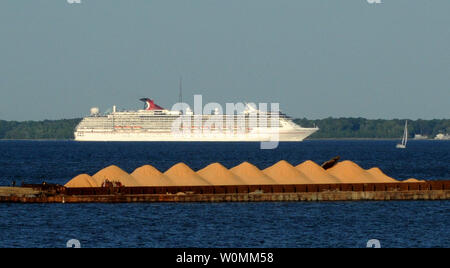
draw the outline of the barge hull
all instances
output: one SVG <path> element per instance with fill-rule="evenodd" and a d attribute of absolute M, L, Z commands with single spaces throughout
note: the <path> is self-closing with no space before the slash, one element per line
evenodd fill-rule
<path fill-rule="evenodd" d="M 251 194 L 196 194 L 174 195 L 161 194 L 139 195 L 91 195 L 69 196 L 60 195 L 56 196 L 27 197 L 13 196 L 0 196 L 0 203 L 142 203 L 146 202 L 150 203 L 163 202 L 297 202 L 302 201 L 306 202 L 329 201 L 383 201 L 416 200 L 450 200 L 450 190 L 427 190 L 425 191 L 384 192 L 383 191 L 361 192 L 327 192 L 305 193 L 273 193 Z"/>
<path fill-rule="evenodd" d="M 42 187 L 38 185 L 30 185 L 26 187 L 0 187 L 0 203 L 111 203 L 158 202 L 289 202 L 308 201 L 312 202 L 323 201 L 372 201 L 417 200 L 450 200 L 450 181 L 429 181 L 427 182 L 397 183 L 341 184 L 281 185 L 247 185 L 225 186 L 185 186 L 157 187 L 131 187 L 67 188 L 61 186 L 53 187 L 46 185 Z"/>

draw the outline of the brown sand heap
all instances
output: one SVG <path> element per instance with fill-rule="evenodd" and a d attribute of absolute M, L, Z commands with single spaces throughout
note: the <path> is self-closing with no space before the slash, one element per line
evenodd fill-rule
<path fill-rule="evenodd" d="M 131 174 L 136 180 L 139 184 L 141 186 L 175 186 L 175 183 L 170 179 L 153 166 L 149 165 L 145 165 L 138 168 Z"/>
<path fill-rule="evenodd" d="M 380 179 L 376 177 L 359 166 L 355 163 L 347 160 L 339 163 L 335 166 L 327 170 L 328 173 L 336 177 L 343 183 L 375 183 L 380 182 Z"/>
<path fill-rule="evenodd" d="M 92 177 L 96 183 L 97 185 L 102 186 L 102 185 L 105 180 L 109 180 L 111 182 L 119 182 L 124 186 L 130 187 L 135 186 L 140 186 L 136 179 L 134 178 L 129 174 L 118 167 L 114 165 L 112 165 L 106 168 L 105 168 L 98 172 L 93 176 Z"/>
<path fill-rule="evenodd" d="M 386 183 L 395 182 L 399 182 L 393 178 L 392 178 L 388 176 L 380 169 L 376 167 L 375 167 L 368 170 L 366 171 L 369 173 L 373 176 L 380 182 Z"/>
<path fill-rule="evenodd" d="M 424 182 L 424 180 L 419 180 L 414 178 L 411 178 L 407 179 L 401 182 Z"/>
<path fill-rule="evenodd" d="M 231 169 L 230 171 L 237 176 L 242 179 L 245 185 L 258 185 L 277 184 L 275 180 L 265 174 L 255 166 L 247 162 L 244 162 L 239 165 Z"/>
<path fill-rule="evenodd" d="M 82 174 L 77 176 L 71 180 L 66 184 L 65 183 L 65 187 L 72 188 L 85 188 L 94 187 L 98 187 L 101 185 L 97 185 L 97 184 L 91 176 L 87 174 Z"/>
<path fill-rule="evenodd" d="M 324 169 L 313 161 L 308 160 L 296 166 L 295 168 L 301 172 L 306 175 L 313 184 L 334 184 L 341 183 L 341 181 L 336 177 L 330 174 Z"/>
<path fill-rule="evenodd" d="M 289 163 L 287 161 L 281 160 L 275 164 L 263 170 L 263 173 L 267 175 L 273 179 L 276 183 L 281 184 L 311 184 L 312 182 L 308 177 Z"/>
<path fill-rule="evenodd" d="M 198 186 L 211 185 L 210 183 L 195 172 L 189 167 L 186 164 L 182 163 L 178 163 L 165 172 L 164 175 L 166 176 L 174 182 L 176 186 Z"/>
<path fill-rule="evenodd" d="M 212 185 L 244 185 L 245 183 L 244 181 L 225 167 L 219 163 L 213 163 L 202 169 L 196 172 L 201 176 L 201 177 L 205 179 Z"/>
<path fill-rule="evenodd" d="M 386 175 L 377 167 L 365 170 L 352 161 L 344 161 L 339 163 L 331 168 L 326 170 L 312 161 L 309 160 L 295 167 L 283 160 L 261 171 L 255 166 L 247 162 L 244 162 L 237 166 L 229 170 L 219 163 L 214 163 L 196 172 L 183 163 L 179 163 L 173 166 L 163 174 L 153 166 L 147 165 L 138 168 L 130 175 L 118 167 L 113 165 L 99 171 L 92 177 L 86 174 L 82 174 L 74 178 L 65 185 L 67 187 L 102 187 L 105 181 L 118 182 L 123 186 L 131 187 L 136 186 L 195 186 L 218 185 L 247 185 L 290 184 L 326 184 L 349 183 L 389 183 L 398 181 Z M 416 179 L 412 178 L 402 182 L 424 182 Z"/>

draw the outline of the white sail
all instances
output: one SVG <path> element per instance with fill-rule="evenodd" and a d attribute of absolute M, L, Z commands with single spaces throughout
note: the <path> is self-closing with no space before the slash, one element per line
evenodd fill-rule
<path fill-rule="evenodd" d="M 407 125 L 408 127 L 408 120 L 407 122 L 406 120 L 405 125 L 404 131 L 401 144 L 397 144 L 396 148 L 398 148 L 402 149 L 406 148 L 406 146 L 408 138 L 408 130 Z"/>
<path fill-rule="evenodd" d="M 408 139 L 408 122 L 407 120 L 405 124 L 404 137 L 405 137 L 404 140 L 404 145 L 406 146 Z"/>

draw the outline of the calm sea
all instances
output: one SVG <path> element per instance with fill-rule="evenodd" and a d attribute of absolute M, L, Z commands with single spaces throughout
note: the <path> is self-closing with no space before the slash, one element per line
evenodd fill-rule
<path fill-rule="evenodd" d="M 64 247 L 69 239 L 78 239 L 84 247 L 364 247 L 369 239 L 378 239 L 383 247 L 450 247 L 450 201 L 408 202 L 354 202 L 296 203 L 144 204 L 53 204 L 47 205 L 25 204 L 0 204 L 0 247 Z M 9 185 L 13 180 L 19 183 L 39 183 L 43 182 L 63 184 L 80 173 L 92 174 L 109 165 L 114 164 L 129 172 L 145 164 L 151 164 L 162 171 L 179 162 L 184 162 L 196 171 L 212 162 L 219 162 L 230 168 L 246 160 L 263 169 L 283 159 L 295 165 L 306 160 L 313 160 L 319 164 L 337 155 L 355 162 L 365 168 L 377 166 L 390 176 L 400 179 L 414 178 L 432 180 L 450 179 L 450 141 L 411 141 L 406 150 L 395 149 L 396 141 L 321 141 L 315 140 L 298 143 L 283 143 L 275 150 L 259 150 L 259 143 L 81 143 L 70 141 L 0 141 L 0 185 Z"/>

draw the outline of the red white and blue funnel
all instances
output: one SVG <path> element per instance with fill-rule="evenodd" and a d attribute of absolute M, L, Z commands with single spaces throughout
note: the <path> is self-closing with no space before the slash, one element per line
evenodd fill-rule
<path fill-rule="evenodd" d="M 148 98 L 141 98 L 140 100 L 144 102 L 145 103 L 145 107 L 144 110 L 163 110 L 165 109 L 161 107 L 154 103 L 154 101 Z"/>

